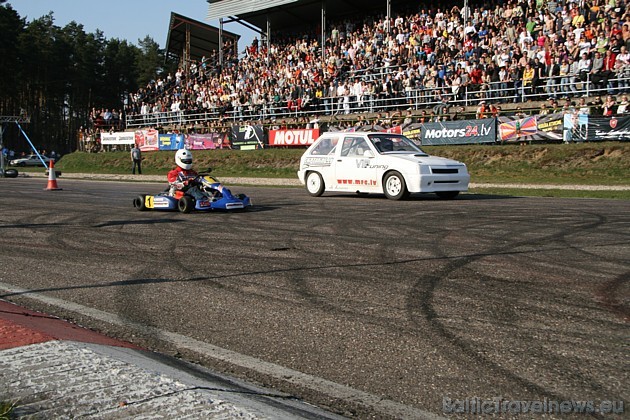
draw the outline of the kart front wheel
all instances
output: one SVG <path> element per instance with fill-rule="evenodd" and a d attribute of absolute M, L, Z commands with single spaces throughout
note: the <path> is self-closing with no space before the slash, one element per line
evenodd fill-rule
<path fill-rule="evenodd" d="M 311 196 L 318 197 L 322 195 L 324 191 L 325 187 L 324 181 L 321 176 L 318 172 L 311 172 L 307 175 L 306 182 L 306 187 L 307 191 Z"/>
<path fill-rule="evenodd" d="M 408 197 L 409 195 L 404 178 L 399 172 L 393 171 L 388 173 L 384 180 L 383 185 L 383 190 L 386 197 L 390 199 L 397 200 L 403 199 Z"/>
<path fill-rule="evenodd" d="M 139 211 L 143 211 L 147 210 L 147 208 L 145 204 L 145 195 L 140 195 L 135 198 L 134 197 L 133 203 L 134 207 Z"/>
<path fill-rule="evenodd" d="M 186 195 L 179 199 L 178 204 L 178 210 L 183 213 L 189 213 L 194 209 L 195 205 L 195 200 L 191 197 Z"/>

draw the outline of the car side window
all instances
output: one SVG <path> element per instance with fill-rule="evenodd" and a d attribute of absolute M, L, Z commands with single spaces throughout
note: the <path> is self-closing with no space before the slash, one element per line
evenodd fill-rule
<path fill-rule="evenodd" d="M 358 137 L 346 137 L 343 142 L 341 156 L 350 157 L 363 157 L 366 150 L 370 150 L 364 138 Z"/>
<path fill-rule="evenodd" d="M 335 147 L 337 143 L 336 139 L 324 138 L 315 146 L 311 152 L 312 155 L 323 155 L 334 154 Z"/>

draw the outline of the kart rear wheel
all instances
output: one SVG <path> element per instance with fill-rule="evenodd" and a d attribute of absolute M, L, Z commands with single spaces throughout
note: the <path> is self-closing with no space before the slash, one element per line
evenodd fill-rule
<path fill-rule="evenodd" d="M 133 203 L 134 207 L 139 211 L 143 211 L 147 210 L 147 209 L 145 205 L 145 195 L 140 195 L 135 198 L 134 197 Z"/>
<path fill-rule="evenodd" d="M 459 194 L 459 191 L 443 191 L 439 192 L 436 192 L 436 195 L 441 199 L 448 200 L 456 198 Z"/>
<path fill-rule="evenodd" d="M 179 199 L 178 204 L 178 210 L 183 213 L 189 213 L 193 210 L 195 206 L 195 202 L 194 198 L 186 195 Z"/>
<path fill-rule="evenodd" d="M 7 178 L 16 178 L 18 175 L 18 171 L 15 169 L 5 169 L 4 172 L 3 176 Z"/>
<path fill-rule="evenodd" d="M 309 172 L 306 178 L 306 187 L 307 191 L 311 196 L 318 197 L 322 195 L 325 189 L 325 185 L 323 180 L 321 176 L 318 172 Z"/>

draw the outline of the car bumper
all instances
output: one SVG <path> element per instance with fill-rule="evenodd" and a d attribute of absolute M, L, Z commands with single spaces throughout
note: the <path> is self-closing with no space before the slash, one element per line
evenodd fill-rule
<path fill-rule="evenodd" d="M 447 191 L 467 191 L 470 180 L 469 174 L 438 175 L 426 174 L 420 175 L 418 174 L 407 178 L 407 187 L 409 192 L 416 193 L 427 193 Z"/>

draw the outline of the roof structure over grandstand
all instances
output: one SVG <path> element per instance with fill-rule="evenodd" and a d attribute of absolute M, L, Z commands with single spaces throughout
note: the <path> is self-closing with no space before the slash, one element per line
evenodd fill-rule
<path fill-rule="evenodd" d="M 213 51 L 219 51 L 219 33 L 220 29 L 215 27 L 172 12 L 169 27 L 166 50 L 167 55 L 187 60 L 199 60 L 204 56 L 208 57 Z M 234 41 L 235 47 L 241 36 L 228 31 L 222 30 L 221 34 L 224 43 L 228 40 Z"/>
<path fill-rule="evenodd" d="M 269 21 L 272 31 L 297 28 L 306 24 L 311 26 L 320 22 L 322 7 L 325 7 L 328 18 L 336 20 L 351 16 L 355 16 L 359 13 L 379 13 L 386 14 L 388 3 L 394 11 L 398 8 L 418 7 L 418 2 L 409 0 L 337 0 L 333 1 L 319 0 L 207 0 L 209 4 L 207 20 L 231 18 L 235 21 L 244 21 L 258 28 L 265 29 Z"/>

